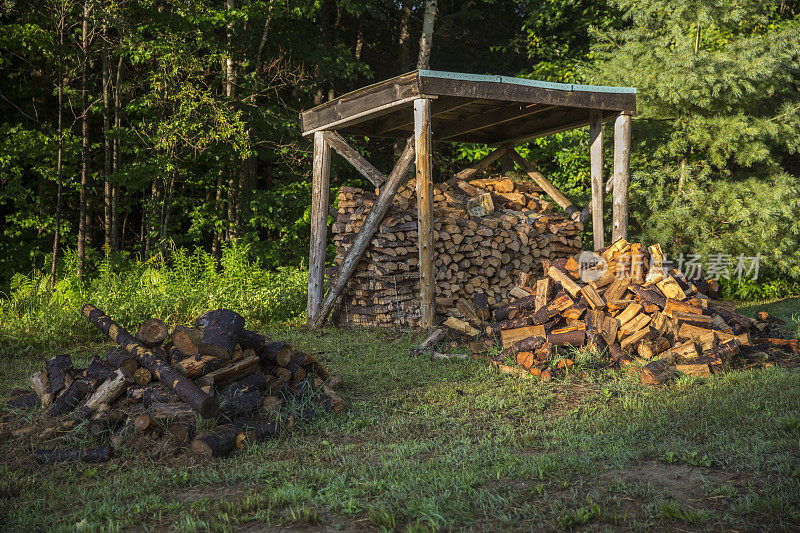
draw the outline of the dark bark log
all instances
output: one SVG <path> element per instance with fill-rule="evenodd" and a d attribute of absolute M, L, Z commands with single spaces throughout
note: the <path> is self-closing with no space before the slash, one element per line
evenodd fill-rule
<path fill-rule="evenodd" d="M 106 360 L 115 368 L 125 368 L 129 373 L 134 374 L 139 366 L 137 358 L 120 347 L 112 347 L 107 351 Z"/>
<path fill-rule="evenodd" d="M 89 422 L 88 430 L 91 435 L 97 437 L 107 432 L 111 432 L 117 429 L 123 425 L 127 417 L 124 412 L 114 409 L 102 414 L 93 420 Z"/>
<path fill-rule="evenodd" d="M 236 440 L 238 433 L 237 427 L 233 424 L 224 424 L 216 428 L 210 432 L 194 439 L 191 446 L 191 450 L 198 454 L 213 457 L 220 457 L 234 450 L 236 446 Z"/>
<path fill-rule="evenodd" d="M 104 312 L 86 303 L 82 308 L 82 314 L 100 329 L 106 335 L 119 344 L 128 352 L 135 356 L 139 364 L 147 369 L 172 390 L 204 418 L 214 418 L 218 412 L 218 406 L 216 400 L 203 391 L 190 380 L 181 375 L 164 361 L 156 357 L 153 353 L 138 342 L 126 331 L 113 322 Z"/>
<path fill-rule="evenodd" d="M 68 372 L 73 370 L 72 362 L 68 354 L 60 354 L 48 360 L 45 365 L 50 386 L 50 391 L 54 399 L 67 385 L 65 381 Z"/>
<path fill-rule="evenodd" d="M 259 358 L 255 356 L 241 360 L 200 377 L 196 379 L 196 384 L 200 386 L 213 385 L 217 387 L 221 387 L 246 376 L 250 374 L 259 368 Z"/>
<path fill-rule="evenodd" d="M 151 382 L 152 378 L 152 373 L 148 370 L 144 368 L 139 368 L 133 375 L 134 380 L 138 385 L 143 386 L 147 385 Z"/>
<path fill-rule="evenodd" d="M 473 296 L 473 304 L 475 311 L 475 313 L 480 320 L 486 321 L 491 318 L 491 313 L 489 307 L 488 297 L 484 293 L 480 292 L 476 292 Z"/>
<path fill-rule="evenodd" d="M 86 396 L 89 389 L 86 383 L 76 379 L 53 403 L 47 414 L 52 417 L 57 417 L 73 411 Z"/>
<path fill-rule="evenodd" d="M 229 359 L 242 333 L 245 321 L 242 316 L 228 309 L 219 309 L 205 314 L 202 318 L 205 329 L 202 343 L 198 346 L 199 355 L 210 355 L 224 359 Z"/>
<path fill-rule="evenodd" d="M 71 448 L 43 449 L 35 450 L 36 461 L 43 464 L 46 463 L 76 461 L 80 461 L 86 463 L 100 463 L 109 461 L 113 456 L 113 449 L 108 445 L 104 445 L 92 448 Z"/>
<path fill-rule="evenodd" d="M 256 391 L 251 391 L 225 399 L 221 405 L 220 410 L 220 416 L 232 420 L 238 417 L 258 411 L 262 408 L 262 397 L 260 392 Z"/>
<path fill-rule="evenodd" d="M 268 386 L 268 382 L 267 379 L 262 372 L 259 370 L 244 378 L 233 383 L 223 390 L 220 396 L 225 398 L 229 398 L 253 391 L 262 392 L 266 390 Z"/>
<path fill-rule="evenodd" d="M 278 422 L 265 422 L 257 420 L 237 419 L 235 423 L 239 430 L 236 441 L 236 448 L 242 448 L 268 438 L 273 438 L 279 436 L 282 428 Z"/>
<path fill-rule="evenodd" d="M 534 294 L 530 296 L 521 298 L 494 310 L 493 316 L 495 321 L 501 321 L 505 320 L 509 317 L 509 313 L 513 310 L 527 310 L 535 308 L 536 298 Z"/>
<path fill-rule="evenodd" d="M 127 398 L 133 401 L 143 403 L 145 407 L 149 407 L 153 402 L 173 402 L 178 399 L 176 394 L 160 383 L 156 383 L 144 387 L 140 386 L 130 387 L 127 392 Z"/>
<path fill-rule="evenodd" d="M 100 356 L 95 356 L 85 370 L 85 376 L 90 379 L 97 380 L 101 382 L 107 380 L 115 375 L 115 369 L 112 368 L 103 361 Z"/>
<path fill-rule="evenodd" d="M 5 407 L 18 410 L 28 410 L 42 405 L 38 395 L 34 392 L 27 393 L 17 396 L 6 402 Z"/>

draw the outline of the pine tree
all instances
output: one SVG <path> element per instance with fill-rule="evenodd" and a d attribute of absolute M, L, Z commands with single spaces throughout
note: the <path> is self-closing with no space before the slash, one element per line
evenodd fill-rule
<path fill-rule="evenodd" d="M 691 252 L 762 255 L 770 268 L 800 277 L 797 249 L 800 245 L 800 233 L 797 177 L 800 133 L 800 26 L 790 5 L 743 0 L 721 1 L 616 0 L 616 5 L 632 23 L 624 30 L 595 31 L 597 60 L 584 74 L 591 82 L 638 87 L 638 115 L 634 122 L 633 192 L 635 196 L 633 218 L 644 238 L 660 241 L 674 252 Z"/>

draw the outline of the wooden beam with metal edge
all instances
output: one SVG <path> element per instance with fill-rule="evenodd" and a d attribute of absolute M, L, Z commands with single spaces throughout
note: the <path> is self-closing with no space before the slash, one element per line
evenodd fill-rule
<path fill-rule="evenodd" d="M 434 95 L 529 103 L 566 107 L 575 107 L 587 109 L 598 109 L 618 112 L 623 111 L 636 113 L 636 94 L 629 92 L 616 93 L 585 90 L 580 91 L 553 89 L 541 86 L 504 83 L 489 81 L 474 81 L 425 76 L 419 76 L 419 89 L 421 93 Z"/>
<path fill-rule="evenodd" d="M 372 183 L 375 187 L 379 188 L 386 180 L 386 176 L 376 168 L 357 151 L 348 144 L 343 137 L 336 132 L 326 130 L 323 134 L 327 143 L 340 155 L 348 161 L 358 172 Z"/>
<path fill-rule="evenodd" d="M 312 329 L 316 329 L 322 326 L 355 270 L 370 242 L 392 204 L 395 195 L 401 184 L 406 179 L 407 174 L 414 162 L 415 153 L 414 139 L 410 138 L 407 142 L 404 150 L 380 191 L 378 197 L 366 218 L 351 247 L 348 251 L 338 270 L 334 280 L 320 307 L 319 311 L 313 318 L 309 317 L 308 326 Z"/>

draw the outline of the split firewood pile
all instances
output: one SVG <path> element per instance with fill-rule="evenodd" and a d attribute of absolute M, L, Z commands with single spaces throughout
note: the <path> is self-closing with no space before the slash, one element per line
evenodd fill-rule
<path fill-rule="evenodd" d="M 21 410 L 42 407 L 45 411 L 37 424 L 29 424 L 9 430 L 11 436 L 32 435 L 42 442 L 82 427 L 93 437 L 108 437 L 110 444 L 87 448 L 44 448 L 35 450 L 36 459 L 41 462 L 76 460 L 99 462 L 110 460 L 114 448 L 131 436 L 166 439 L 178 447 L 187 446 L 198 454 L 217 457 L 291 429 L 295 419 L 311 420 L 321 411 L 339 412 L 345 408 L 343 400 L 332 388 L 342 380 L 330 374 L 312 355 L 294 349 L 288 344 L 246 329 L 244 318 L 231 310 L 221 309 L 210 311 L 197 318 L 193 327 L 177 326 L 168 338 L 168 327 L 161 320 L 151 319 L 142 324 L 135 335 L 131 335 L 100 310 L 89 304 L 82 307 L 82 314 L 118 346 L 109 349 L 105 357 L 96 356 L 85 368 L 76 368 L 68 354 L 60 355 L 47 360 L 44 371 L 37 371 L 29 379 L 34 392 L 19 394 L 6 404 L 7 408 Z M 202 418 L 204 427 L 216 426 L 206 431 L 196 431 Z"/>
<path fill-rule="evenodd" d="M 478 293 L 484 294 L 491 303 L 506 301 L 519 274 L 537 271 L 540 260 L 568 257 L 580 250 L 582 225 L 568 218 L 540 196 L 541 190 L 535 184 L 515 182 L 508 178 L 500 177 L 467 181 L 455 179 L 434 185 L 434 241 L 437 295 L 436 302 L 438 313 L 462 316 L 456 302 Z M 414 326 L 419 324 L 419 292 L 416 193 L 416 179 L 412 180 L 400 188 L 386 217 L 372 240 L 333 315 L 339 320 L 353 325 Z M 337 255 L 334 263 L 340 265 L 376 200 L 377 195 L 356 188 L 341 187 L 338 197 L 338 216 L 332 229 Z"/>
<path fill-rule="evenodd" d="M 490 311 L 485 299 L 476 293 L 466 321 L 449 316 L 443 325 L 476 338 L 480 335 L 479 327 L 485 327 L 486 336 L 499 336 L 503 349 L 492 358 L 492 364 L 500 371 L 525 377 L 538 376 L 545 381 L 573 366 L 574 349 L 589 349 L 608 356 L 604 366 L 616 365 L 640 372 L 642 383 L 653 385 L 661 384 L 679 374 L 704 376 L 727 369 L 779 364 L 797 365 L 800 345 L 782 329 L 784 322 L 761 311 L 755 320 L 741 315 L 713 300 L 717 295 L 717 283 L 702 276 L 689 282 L 679 270 L 668 267 L 659 244 L 645 248 L 640 244 L 619 240 L 598 254 L 584 252 L 578 257 L 543 262 L 546 276 L 534 282 L 523 276 L 517 288 L 520 296 Z M 474 353 L 485 352 L 489 345 L 478 340 L 472 344 Z"/>

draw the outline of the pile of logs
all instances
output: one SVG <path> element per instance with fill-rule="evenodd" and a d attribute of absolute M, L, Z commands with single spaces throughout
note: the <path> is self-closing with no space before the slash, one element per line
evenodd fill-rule
<path fill-rule="evenodd" d="M 800 349 L 798 340 L 788 338 L 780 320 L 761 311 L 754 320 L 737 313 L 715 300 L 717 288 L 715 281 L 702 278 L 687 280 L 681 272 L 668 265 L 659 245 L 646 248 L 640 244 L 620 240 L 597 254 L 585 252 L 575 257 L 544 262 L 545 277 L 532 281 L 524 277 L 516 288 L 517 297 L 491 310 L 477 293 L 469 308 L 467 322 L 449 317 L 444 325 L 477 338 L 481 326 L 488 336 L 499 336 L 503 349 L 492 358 L 494 366 L 504 372 L 528 377 L 532 375 L 548 380 L 558 373 L 566 373 L 574 363 L 576 350 L 589 350 L 598 353 L 605 366 L 618 365 L 640 373 L 644 384 L 661 384 L 679 374 L 705 376 L 723 369 L 766 364 L 782 358 L 796 365 Z M 486 351 L 486 343 L 474 342 L 475 353 Z"/>
<path fill-rule="evenodd" d="M 469 181 L 452 180 L 434 186 L 434 236 L 437 312 L 462 316 L 457 304 L 460 299 L 471 299 L 475 293 L 485 294 L 490 303 L 506 301 L 511 295 L 515 279 L 521 274 L 536 274 L 543 259 L 566 258 L 580 250 L 582 225 L 573 221 L 542 198 L 538 186 L 499 177 Z M 415 326 L 419 324 L 419 292 L 417 222 L 415 183 L 414 179 L 400 188 L 388 213 L 380 225 L 333 314 L 340 322 L 366 326 Z M 342 187 L 338 194 L 337 217 L 332 229 L 337 255 L 335 261 L 337 265 L 341 263 L 375 201 L 376 195 L 356 188 Z M 491 198 L 494 211 L 482 216 L 471 216 L 468 211 L 469 200 L 485 195 Z"/>
<path fill-rule="evenodd" d="M 343 399 L 331 388 L 341 380 L 330 374 L 312 355 L 294 349 L 286 343 L 246 329 L 244 318 L 231 310 L 217 309 L 199 316 L 192 327 L 176 326 L 170 336 L 167 325 L 159 319 L 146 320 L 133 336 L 123 329 L 102 311 L 89 304 L 82 307 L 82 314 L 116 344 L 103 357 L 97 356 L 84 368 L 76 368 L 68 354 L 59 355 L 48 360 L 43 371 L 37 371 L 29 378 L 33 392 L 16 395 L 6 406 L 12 409 L 44 408 L 39 424 L 13 429 L 12 435 L 32 434 L 44 438 L 80 427 L 98 438 L 108 437 L 113 445 L 130 433 L 157 438 L 168 436 L 179 446 L 187 445 L 196 453 L 216 457 L 291 428 L 296 415 L 305 420 L 316 418 L 318 410 L 340 412 L 344 407 Z M 74 460 L 96 462 L 109 460 L 114 449 L 108 443 L 94 448 L 40 449 L 35 454 L 39 462 Z M 216 422 L 214 429 L 195 436 L 195 429 L 202 418 Z"/>

